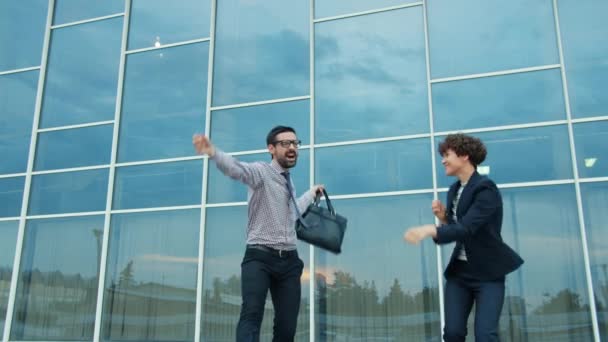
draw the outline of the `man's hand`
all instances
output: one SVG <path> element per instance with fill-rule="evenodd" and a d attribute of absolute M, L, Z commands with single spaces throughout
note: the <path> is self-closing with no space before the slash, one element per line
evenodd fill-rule
<path fill-rule="evenodd" d="M 195 134 L 192 139 L 192 142 L 194 147 L 197 154 L 205 154 L 211 157 L 215 156 L 215 148 L 214 146 L 209 139 L 205 135 Z"/>
<path fill-rule="evenodd" d="M 323 195 L 322 194 L 322 192 L 324 189 L 324 185 L 322 184 L 318 184 L 313 186 L 312 186 L 310 190 L 314 195 L 319 194 Z"/>
<path fill-rule="evenodd" d="M 435 200 L 433 201 L 432 202 L 432 211 L 434 215 L 438 218 L 441 223 L 446 224 L 447 224 L 446 209 L 446 207 L 439 200 Z"/>
<path fill-rule="evenodd" d="M 422 226 L 412 227 L 406 230 L 403 237 L 405 241 L 411 244 L 417 244 L 424 239 L 428 237 L 436 237 L 436 233 L 437 229 L 435 225 L 428 224 Z"/>

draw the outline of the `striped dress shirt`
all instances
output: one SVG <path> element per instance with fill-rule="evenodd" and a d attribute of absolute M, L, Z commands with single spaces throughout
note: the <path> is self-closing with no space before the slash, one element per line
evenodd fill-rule
<path fill-rule="evenodd" d="M 270 163 L 262 162 L 247 163 L 239 161 L 222 151 L 216 149 L 215 155 L 209 159 L 214 161 L 219 170 L 225 175 L 242 182 L 248 186 L 248 211 L 247 244 L 262 245 L 280 250 L 296 250 L 296 240 L 295 225 L 297 214 L 289 195 L 286 178 L 281 174 L 289 170 L 284 169 L 273 159 Z M 304 213 L 309 204 L 314 200 L 315 193 L 308 191 L 296 200 L 299 211 Z M 291 183 L 292 189 L 296 190 L 292 181 Z"/>

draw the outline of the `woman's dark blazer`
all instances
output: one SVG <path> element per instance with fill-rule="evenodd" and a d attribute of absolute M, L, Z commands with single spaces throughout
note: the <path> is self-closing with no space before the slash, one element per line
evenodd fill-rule
<path fill-rule="evenodd" d="M 454 275 L 453 268 L 460 247 L 463 242 L 469 264 L 475 278 L 482 281 L 489 281 L 498 279 L 515 270 L 523 263 L 523 259 L 507 245 L 503 241 L 501 234 L 503 211 L 501 195 L 495 183 L 487 177 L 474 172 L 467 183 L 461 194 L 456 212 L 458 222 L 454 222 L 451 215 L 454 199 L 460 186 L 460 181 L 455 182 L 450 188 L 447 195 L 447 201 L 446 216 L 448 223 L 438 227 L 435 242 L 439 244 L 444 244 L 453 242 L 457 243 L 445 272 L 446 277 Z"/>

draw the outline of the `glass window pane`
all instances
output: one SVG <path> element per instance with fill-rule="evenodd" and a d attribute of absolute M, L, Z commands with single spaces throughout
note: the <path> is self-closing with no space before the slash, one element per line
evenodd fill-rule
<path fill-rule="evenodd" d="M 2 23 L 2 30 L 0 30 L 0 46 L 2 46 L 2 53 L 0 53 L 0 71 L 36 66 L 39 66 L 41 62 L 41 56 L 47 19 L 48 6 L 49 0 L 32 0 L 28 1 L 0 1 L 0 23 Z"/>
<path fill-rule="evenodd" d="M 501 340 L 514 341 L 593 341 L 583 255 L 574 185 L 567 185 L 506 189 L 502 190 L 504 213 L 502 234 L 506 243 L 517 251 L 525 261 L 524 265 L 515 272 L 507 276 L 506 297 L 500 322 Z"/>
<path fill-rule="evenodd" d="M 582 177 L 601 177 L 608 176 L 608 121 L 600 121 L 598 122 L 592 122 L 576 124 L 573 127 L 579 176 Z"/>
<path fill-rule="evenodd" d="M 0 161 L 0 174 L 20 173 L 26 171 L 31 137 L 32 124 L 35 108 L 35 104 L 39 71 L 32 71 L 0 76 Z"/>
<path fill-rule="evenodd" d="M 66 168 L 96 165 L 109 164 L 110 160 L 112 143 L 113 125 L 101 125 L 95 126 L 64 130 L 45 132 L 40 133 L 38 137 L 35 165 L 35 170 L 61 169 Z"/>
<path fill-rule="evenodd" d="M 429 132 L 429 123 L 423 18 L 422 7 L 416 7 L 315 24 L 315 37 L 315 141 L 319 143 L 403 135 Z"/>
<path fill-rule="evenodd" d="M 242 206 L 208 208 L 206 215 L 205 244 L 203 287 L 203 300 L 201 330 L 201 341 L 236 341 L 235 328 L 239 318 L 241 299 L 241 271 L 240 267 L 245 251 L 247 220 L 247 206 Z M 295 341 L 306 342 L 310 341 L 309 330 L 309 310 L 310 302 L 309 279 L 310 275 L 309 260 L 309 245 L 298 241 L 297 246 L 299 257 L 304 263 L 304 269 L 301 279 L 301 302 L 296 331 Z M 270 341 L 272 337 L 272 332 L 274 312 L 272 303 L 268 295 L 260 336 L 260 341 Z"/>
<path fill-rule="evenodd" d="M 179 6 L 165 0 L 133 0 L 131 5 L 128 49 L 135 49 L 167 44 L 209 37 L 211 4 L 209 0 L 183 0 L 179 2 Z"/>
<path fill-rule="evenodd" d="M 441 335 L 436 254 L 435 244 L 429 240 L 418 246 L 405 246 L 402 237 L 405 227 L 432 222 L 430 209 L 432 194 L 409 196 L 397 196 L 333 201 L 337 212 L 347 217 L 349 221 L 343 244 L 343 253 L 336 255 L 317 249 L 315 257 L 315 278 L 317 298 L 316 309 L 317 340 L 343 341 L 430 341 Z M 378 225 L 378 218 L 382 218 L 382 224 Z"/>
<path fill-rule="evenodd" d="M 24 189 L 25 177 L 14 177 L 10 178 L 0 178 L 0 217 L 17 217 L 21 215 L 22 198 Z"/>
<path fill-rule="evenodd" d="M 606 94 L 606 81 L 608 77 L 608 22 L 605 17 L 608 12 L 608 2 L 601 0 L 588 0 L 584 1 L 568 0 L 559 0 L 558 5 L 561 35 L 563 46 L 564 61 L 568 84 L 570 103 L 573 117 L 605 116 L 608 112 L 608 98 Z"/>
<path fill-rule="evenodd" d="M 208 203 L 242 202 L 247 201 L 247 197 L 248 187 L 242 183 L 222 174 L 217 168 L 214 162 L 210 161 L 209 165 L 208 196 Z M 309 189 L 310 159 L 310 151 L 303 149 L 299 151 L 297 166 L 290 171 L 296 194 L 300 195 Z M 238 160 L 245 162 L 270 162 L 271 158 L 269 153 L 247 155 L 235 156 Z"/>
<path fill-rule="evenodd" d="M 115 99 L 116 95 L 122 33 L 122 17 L 116 18 L 57 29 L 53 30 L 52 34 L 40 126 L 44 128 L 108 120 L 113 120 L 115 111 Z"/>
<path fill-rule="evenodd" d="M 200 43 L 134 54 L 127 57 L 118 151 L 118 161 L 130 161 L 160 159 L 193 155 L 193 151 L 191 142 L 193 134 L 204 131 L 205 121 L 208 56 L 208 42 Z"/>
<path fill-rule="evenodd" d="M 11 340 L 91 340 L 93 337 L 98 288 L 98 277 L 103 237 L 104 215 L 93 216 L 37 220 L 31 220 L 27 222 L 24 241 L 11 335 Z"/>
<path fill-rule="evenodd" d="M 383 8 L 401 5 L 416 2 L 415 0 L 377 0 L 373 1 L 365 0 L 351 0 L 347 1 L 339 0 L 315 0 L 314 4 L 315 8 L 315 19 L 339 15 L 349 14 L 359 12 Z"/>
<path fill-rule="evenodd" d="M 608 254 L 605 252 L 608 251 L 608 213 L 606 209 L 608 206 L 608 183 L 604 182 L 591 183 L 581 184 L 581 189 L 582 199 L 589 252 L 591 272 L 596 300 L 596 305 L 598 316 L 598 320 L 602 340 L 608 339 Z"/>
<path fill-rule="evenodd" d="M 413 139 L 388 142 L 362 144 L 325 148 L 320 148 L 315 151 L 315 183 L 324 184 L 329 194 L 356 194 L 432 188 L 432 169 L 429 139 Z"/>
<path fill-rule="evenodd" d="M 106 0 L 102 1 L 88 0 L 55 0 L 54 19 L 54 25 L 95 18 L 120 13 L 124 11 L 124 0 Z"/>
<path fill-rule="evenodd" d="M 102 323 L 102 341 L 192 341 L 194 336 L 200 219 L 200 209 L 189 210 L 154 212 L 113 215 L 111 223 Z"/>
<path fill-rule="evenodd" d="M 113 202 L 113 209 L 124 209 L 171 206 L 194 205 L 201 203 L 202 180 L 202 160 L 145 165 L 125 167 L 121 167 L 116 170 L 116 177 Z"/>
<path fill-rule="evenodd" d="M 432 85 L 434 121 L 436 131 L 443 131 L 487 127 L 566 119 L 566 114 L 563 96 L 563 91 L 560 68 L 541 71 L 441 83 L 436 83 Z"/>
<path fill-rule="evenodd" d="M 2 221 L 0 224 L 0 334 L 3 334 L 6 315 L 9 298 L 9 294 L 16 246 L 19 221 Z"/>
<path fill-rule="evenodd" d="M 552 1 L 538 1 L 516 0 L 511 1 L 489 0 L 470 0 L 462 1 L 438 0 L 428 2 L 428 22 L 431 70 L 432 78 L 462 75 L 559 63 L 559 59 L 555 29 Z"/>
<path fill-rule="evenodd" d="M 486 146 L 488 153 L 486 159 L 478 170 L 481 174 L 487 174 L 497 183 L 527 182 L 566 179 L 573 178 L 571 157 L 567 125 L 556 125 L 543 127 L 480 133 L 473 134 L 482 140 Z M 437 161 L 437 181 L 439 187 L 448 187 L 454 182 L 456 178 L 446 176 L 439 153 L 436 153 Z M 436 147 L 445 138 L 439 136 L 436 141 Z"/>
<path fill-rule="evenodd" d="M 103 211 L 106 207 L 106 197 L 108 185 L 108 169 L 97 169 L 93 170 L 37 175 L 33 176 L 32 181 L 28 212 L 29 215 L 39 215 L 78 212 Z"/>
<path fill-rule="evenodd" d="M 310 120 L 309 100 L 303 100 L 265 105 L 213 111 L 211 122 L 211 138 L 216 145 L 225 151 L 230 152 L 249 150 L 267 149 L 266 136 L 271 129 L 278 124 L 294 128 L 303 144 L 309 144 Z"/>
<path fill-rule="evenodd" d="M 213 106 L 217 106 L 305 95 L 310 94 L 309 75 L 309 19 L 310 6 L 309 1 L 301 0 L 231 1 L 217 1 L 217 16 L 215 46 L 215 54 L 222 57 L 214 59 Z"/>

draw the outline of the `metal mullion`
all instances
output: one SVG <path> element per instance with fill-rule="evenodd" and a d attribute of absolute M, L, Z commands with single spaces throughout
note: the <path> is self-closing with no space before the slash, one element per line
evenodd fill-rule
<path fill-rule="evenodd" d="M 123 18 L 123 25 L 120 57 L 118 74 L 116 100 L 111 153 L 108 182 L 102 243 L 98 279 L 98 288 L 93 341 L 99 342 L 101 338 L 101 327 L 103 311 L 103 305 L 107 264 L 107 257 L 108 253 L 112 203 L 114 186 L 114 181 L 116 169 L 117 149 L 121 115 L 123 95 L 126 55 L 130 18 L 131 0 L 125 0 L 125 10 Z"/>
<path fill-rule="evenodd" d="M 590 260 L 584 214 L 582 204 L 582 200 L 576 152 L 573 129 L 572 117 L 570 99 L 568 89 L 568 83 L 566 74 L 561 32 L 557 2 L 557 0 L 552 1 L 553 11 L 561 69 L 563 92 L 565 102 L 569 140 L 571 152 L 571 159 L 574 175 L 574 181 L 579 222 L 580 235 L 581 239 L 585 272 L 587 284 L 587 291 L 589 298 L 589 306 L 592 322 L 592 329 L 595 341 L 600 342 L 600 337 L 596 301 L 591 271 Z"/>
<path fill-rule="evenodd" d="M 20 269 L 21 256 L 23 248 L 27 211 L 29 203 L 29 198 L 36 147 L 37 137 L 37 129 L 39 124 L 42 106 L 42 100 L 44 88 L 50 43 L 51 27 L 54 10 L 54 0 L 49 0 L 41 60 L 37 90 L 35 109 L 32 125 L 31 135 L 27 165 L 20 218 L 12 273 L 6 315 L 3 337 L 3 342 L 8 342 L 10 338 L 11 328 L 14 313 L 17 285 Z"/>
<path fill-rule="evenodd" d="M 439 195 L 437 185 L 436 156 L 435 151 L 435 141 L 434 118 L 432 95 L 432 85 L 430 65 L 430 43 L 428 29 L 428 25 L 427 0 L 423 0 L 422 8 L 423 10 L 423 18 L 425 45 L 426 73 L 427 83 L 429 119 L 430 144 L 431 150 L 432 171 L 433 193 L 433 198 L 438 199 Z M 438 244 L 436 247 L 436 259 L 438 292 L 440 320 L 440 331 L 443 331 L 445 323 L 445 304 L 443 286 L 443 261 L 441 248 Z M 435 218 L 435 223 L 439 225 L 439 220 Z"/>
<path fill-rule="evenodd" d="M 199 251 L 197 267 L 197 278 L 195 324 L 195 329 L 194 342 L 201 342 L 201 328 L 203 300 L 203 284 L 204 262 L 206 226 L 206 219 L 208 183 L 209 157 L 203 158 L 202 178 L 200 219 L 199 242 Z M 207 73 L 208 79 L 207 78 L 205 121 L 205 136 L 210 137 L 211 122 L 211 112 L 213 80 L 215 45 L 215 33 L 217 13 L 217 0 L 211 0 L 211 8 L 210 27 L 208 67 Z"/>

